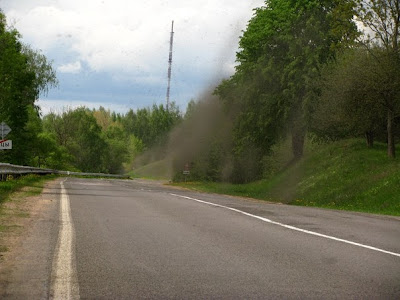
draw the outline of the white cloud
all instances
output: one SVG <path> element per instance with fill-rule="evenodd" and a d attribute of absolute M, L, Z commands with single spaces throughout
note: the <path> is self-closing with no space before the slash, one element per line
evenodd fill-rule
<path fill-rule="evenodd" d="M 58 71 L 62 73 L 71 73 L 75 74 L 80 72 L 82 68 L 80 61 L 78 61 L 76 62 L 62 65 L 57 68 Z"/>
<path fill-rule="evenodd" d="M 175 51 L 181 55 L 175 57 L 177 62 L 190 63 L 197 67 L 204 66 L 204 62 L 211 63 L 221 47 L 230 42 L 232 34 L 238 36 L 246 21 L 251 15 L 252 5 L 247 1 L 228 0 L 222 1 L 207 0 L 167 1 L 150 1 L 146 2 L 119 0 L 85 0 L 71 0 L 69 1 L 39 1 L 37 6 L 30 4 L 28 9 L 12 9 L 6 13 L 9 18 L 15 20 L 15 25 L 22 33 L 26 39 L 45 51 L 61 47 L 66 51 L 75 53 L 79 59 L 86 63 L 95 71 L 113 71 L 120 69 L 134 73 L 138 70 L 149 72 L 160 68 L 164 69 L 167 57 L 170 25 L 171 20 L 175 19 Z M 236 45 L 232 45 L 233 54 Z M 253 3 L 260 3 L 263 1 L 253 1 Z M 16 1 L 20 2 L 33 2 L 31 1 Z"/>
<path fill-rule="evenodd" d="M 130 85 L 136 83 L 165 85 L 168 58 L 169 36 L 171 21 L 175 21 L 173 76 L 182 81 L 202 74 L 203 79 L 213 80 L 232 72 L 238 43 L 238 38 L 252 14 L 252 9 L 263 4 L 263 0 L 242 1 L 234 0 L 156 0 L 148 1 L 114 0 L 0 0 L 8 19 L 23 35 L 23 40 L 35 48 L 41 49 L 48 58 L 54 60 L 59 72 L 77 74 L 84 67 L 85 71 L 109 73 L 112 78 Z"/>

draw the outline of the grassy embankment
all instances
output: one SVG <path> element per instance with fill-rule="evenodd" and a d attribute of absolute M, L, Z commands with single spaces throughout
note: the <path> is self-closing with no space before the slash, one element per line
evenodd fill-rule
<path fill-rule="evenodd" d="M 16 179 L 5 181 L 0 181 L 0 234 L 9 234 L 21 229 L 21 226 L 16 224 L 14 218 L 25 218 L 29 217 L 29 212 L 20 208 L 21 204 L 21 199 L 25 199 L 30 196 L 38 195 L 42 192 L 45 182 L 54 178 L 57 176 L 51 175 L 42 176 L 34 175 L 28 175 Z M 8 251 L 8 244 L 2 239 L 4 235 L 0 235 L 0 262 L 2 257 L 2 253 Z M 5 204 L 10 201 L 14 205 L 8 207 Z"/>
<path fill-rule="evenodd" d="M 16 179 L 5 181 L 0 181 L 0 204 L 6 201 L 11 194 L 24 188 L 24 193 L 28 196 L 40 194 L 43 188 L 45 182 L 56 177 L 57 176 L 51 175 L 42 176 L 36 175 L 27 175 Z M 1 212 L 1 206 L 0 208 L 0 214 Z"/>
<path fill-rule="evenodd" d="M 296 164 L 287 166 L 272 174 L 266 179 L 252 183 L 238 185 L 223 183 L 202 183 L 198 182 L 180 183 L 176 185 L 201 191 L 248 197 L 294 205 L 311 206 L 400 216 L 400 159 L 389 159 L 386 154 L 386 145 L 377 143 L 372 149 L 368 149 L 363 140 L 346 140 L 325 145 L 314 145 L 308 146 L 304 158 Z M 277 151 L 272 160 L 279 161 L 276 165 L 284 166 L 285 156 L 282 152 Z M 400 153 L 399 146 L 396 152 Z"/>
<path fill-rule="evenodd" d="M 172 172 L 171 168 L 170 161 L 166 160 L 160 160 L 162 161 L 157 161 L 133 170 L 126 174 L 129 176 L 133 178 L 138 178 L 155 179 L 155 180 L 159 179 L 163 180 L 172 178 Z"/>

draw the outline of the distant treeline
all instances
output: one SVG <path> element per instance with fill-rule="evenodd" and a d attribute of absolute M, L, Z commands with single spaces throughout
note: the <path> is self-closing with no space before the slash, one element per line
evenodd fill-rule
<path fill-rule="evenodd" d="M 103 108 L 95 109 L 80 108 L 67 110 L 61 114 L 50 113 L 42 119 L 36 118 L 42 137 L 46 137 L 47 141 L 42 149 L 37 151 L 38 155 L 33 158 L 33 163 L 61 169 L 74 169 L 82 171 L 113 173 L 122 173 L 132 165 L 137 155 L 153 146 L 165 143 L 168 133 L 181 119 L 181 115 L 177 107 L 171 105 L 169 110 L 165 109 L 163 105 L 154 105 L 150 108 L 140 109 L 135 112 L 131 110 L 126 114 L 117 114 Z"/>
<path fill-rule="evenodd" d="M 167 134 L 181 119 L 181 114 L 174 105 L 167 111 L 163 105 L 157 106 L 155 105 L 151 108 L 138 109 L 135 113 L 131 110 L 126 114 L 117 114 L 101 107 L 93 110 L 83 107 L 66 110 L 62 113 L 51 113 L 41 118 L 37 110 L 28 108 L 28 120 L 25 125 L 22 132 L 29 138 L 28 142 L 14 143 L 14 149 L 0 154 L 1 161 L 62 170 L 111 173 L 122 173 L 126 170 L 130 169 L 137 155 L 154 146 L 164 143 L 167 138 Z M 18 159 L 18 154 L 24 150 L 24 159 Z"/>

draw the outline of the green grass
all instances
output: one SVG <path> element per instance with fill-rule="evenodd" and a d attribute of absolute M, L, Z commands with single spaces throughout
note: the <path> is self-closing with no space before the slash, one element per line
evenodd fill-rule
<path fill-rule="evenodd" d="M 40 175 L 28 175 L 19 178 L 5 181 L 0 181 L 0 204 L 7 200 L 10 195 L 15 192 L 25 187 L 29 187 L 29 190 L 26 190 L 27 196 L 40 194 L 42 190 L 44 183 L 49 180 L 57 177 L 53 175 L 38 176 Z"/>
<path fill-rule="evenodd" d="M 368 149 L 363 140 L 346 140 L 325 145 L 316 145 L 312 146 L 301 161 L 278 172 L 264 180 L 248 184 L 237 185 L 224 183 L 204 183 L 194 182 L 174 184 L 201 191 L 248 197 L 295 205 L 320 207 L 400 216 L 400 159 L 389 159 L 386 154 L 386 144 L 376 144 L 373 149 Z M 396 152 L 400 153 L 399 147 Z"/>
<path fill-rule="evenodd" d="M 16 179 L 12 179 L 5 181 L 0 181 L 0 253 L 9 251 L 8 245 L 3 244 L 8 242 L 2 239 L 2 233 L 10 233 L 17 234 L 23 229 L 22 225 L 14 224 L 14 218 L 29 218 L 30 216 L 29 212 L 24 209 L 21 209 L 20 205 L 26 197 L 32 196 L 40 194 L 46 181 L 56 178 L 58 176 L 52 175 L 47 175 L 43 176 L 35 175 L 28 175 Z M 13 203 L 13 207 L 8 207 L 5 205 L 1 205 L 9 201 Z M 2 259 L 0 255 L 0 260 Z"/>
<path fill-rule="evenodd" d="M 385 214 L 400 215 L 400 159 L 389 159 L 386 154 L 386 145 L 378 144 L 372 149 L 366 148 L 363 141 L 355 140 L 349 140 L 326 147 L 318 151 L 307 160 L 303 162 L 304 175 L 302 181 L 298 185 L 297 198 L 294 203 L 298 205 L 315 206 Z"/>
<path fill-rule="evenodd" d="M 162 179 L 167 180 L 171 178 L 172 177 L 172 173 L 171 164 L 169 160 L 165 159 L 163 160 L 157 161 L 141 167 L 135 169 L 129 172 L 128 175 L 134 178 L 138 178 L 138 177 L 142 178 L 155 179 Z"/>

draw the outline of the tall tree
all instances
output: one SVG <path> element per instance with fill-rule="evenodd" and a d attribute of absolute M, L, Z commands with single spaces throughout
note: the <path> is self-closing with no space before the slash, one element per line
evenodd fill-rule
<path fill-rule="evenodd" d="M 6 122 L 12 129 L 9 138 L 14 140 L 14 148 L 10 151 L 4 151 L 0 154 L 1 160 L 22 164 L 27 163 L 31 156 L 30 149 L 30 145 L 26 142 L 29 137 L 25 130 L 25 126 L 29 118 L 28 108 L 33 107 L 40 94 L 47 91 L 47 88 L 57 84 L 55 73 L 50 64 L 44 56 L 38 52 L 34 51 L 20 42 L 20 35 L 16 29 L 8 29 L 5 16 L 0 9 L 0 121 Z"/>
<path fill-rule="evenodd" d="M 123 172 L 123 163 L 127 162 L 129 157 L 128 156 L 129 144 L 129 136 L 123 131 L 121 127 L 115 126 L 111 126 L 102 132 L 103 139 L 107 144 L 107 150 L 109 150 L 105 152 L 105 158 L 104 162 L 106 170 L 110 173 L 118 174 Z"/>
<path fill-rule="evenodd" d="M 239 140 L 251 141 L 266 151 L 282 136 L 289 132 L 292 137 L 292 149 L 295 160 L 303 155 L 304 138 L 306 131 L 305 108 L 314 91 L 311 83 L 320 75 L 320 67 L 332 59 L 338 49 L 352 42 L 357 34 L 356 27 L 352 19 L 353 15 L 353 2 L 344 0 L 327 1 L 307 0 L 266 0 L 264 6 L 256 10 L 254 16 L 250 21 L 246 30 L 241 38 L 237 55 L 238 66 L 235 75 L 218 87 L 216 91 L 228 106 L 239 106 L 236 122 Z"/>
<path fill-rule="evenodd" d="M 363 48 L 356 47 L 347 51 L 342 55 L 333 63 L 326 67 L 319 83 L 321 94 L 314 105 L 315 111 L 310 119 L 310 130 L 318 136 L 331 139 L 337 139 L 347 137 L 354 137 L 365 136 L 368 147 L 372 147 L 376 136 L 381 137 L 384 132 L 384 126 L 386 118 L 385 110 L 386 110 L 380 91 L 383 81 L 387 80 L 386 75 L 380 72 L 381 68 L 371 54 Z M 381 56 L 377 48 L 374 52 L 374 56 Z"/>
<path fill-rule="evenodd" d="M 108 172 L 107 166 L 110 166 L 106 163 L 108 148 L 107 144 L 101 135 L 101 127 L 97 124 L 96 120 L 91 111 L 85 108 L 78 108 L 78 109 L 66 111 L 61 115 L 50 114 L 44 118 L 44 126 L 46 131 L 56 136 L 57 144 L 65 148 L 70 155 L 72 165 L 79 170 L 85 172 Z"/>
<path fill-rule="evenodd" d="M 183 119 L 179 110 L 179 109 L 173 101 L 168 110 L 162 105 L 154 105 L 151 107 L 139 109 L 135 113 L 132 109 L 123 117 L 121 121 L 127 131 L 141 140 L 146 147 L 150 147 L 166 143 L 169 131 Z"/>
<path fill-rule="evenodd" d="M 387 110 L 387 126 L 388 156 L 394 158 L 395 156 L 394 121 L 400 110 L 400 97 L 399 93 L 400 85 L 400 53 L 399 49 L 400 35 L 400 0 L 356 0 L 357 4 L 357 17 L 372 34 L 372 36 L 365 31 L 366 39 L 362 40 L 363 44 L 367 46 L 376 62 L 377 72 L 384 76 L 379 79 L 380 84 L 376 87 Z M 380 48 L 384 51 L 378 51 L 378 56 L 373 49 Z"/>

